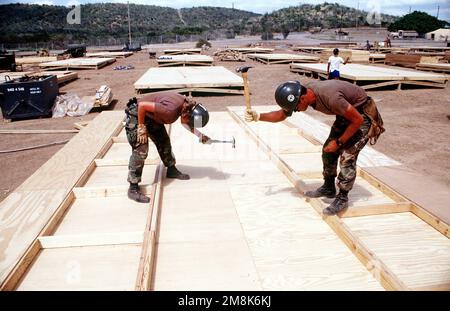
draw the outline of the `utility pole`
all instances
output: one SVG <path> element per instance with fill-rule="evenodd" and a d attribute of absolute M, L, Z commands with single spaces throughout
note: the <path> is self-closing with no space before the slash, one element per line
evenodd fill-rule
<path fill-rule="evenodd" d="M 128 20 L 129 36 L 129 44 L 131 47 L 131 27 L 130 14 L 129 1 L 127 1 L 128 11 Z"/>
<path fill-rule="evenodd" d="M 234 9 L 234 2 L 232 2 L 232 9 Z"/>
<path fill-rule="evenodd" d="M 439 16 L 439 11 L 440 7 L 438 4 L 437 11 L 437 15 L 436 17 L 438 20 Z"/>
<path fill-rule="evenodd" d="M 356 29 L 358 29 L 358 21 L 359 17 L 358 19 L 359 6 L 359 2 L 358 0 L 356 15 Z"/>
<path fill-rule="evenodd" d="M 409 6 L 409 13 L 411 13 L 411 6 Z"/>

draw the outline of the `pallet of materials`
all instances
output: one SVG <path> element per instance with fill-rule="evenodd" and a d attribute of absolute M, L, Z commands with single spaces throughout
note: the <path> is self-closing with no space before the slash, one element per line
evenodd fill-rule
<path fill-rule="evenodd" d="M 432 56 L 424 56 L 417 54 L 403 54 L 389 53 L 391 54 L 387 54 L 385 60 L 385 64 L 389 65 L 400 66 L 406 67 L 415 68 L 417 63 L 436 63 L 439 61 L 440 57 Z"/>
<path fill-rule="evenodd" d="M 28 57 L 16 57 L 15 60 L 16 64 L 19 65 L 27 65 L 38 64 L 48 62 L 57 61 L 57 57 L 55 56 L 51 56 L 37 57 L 39 56 L 30 57 L 26 56 Z"/>
<path fill-rule="evenodd" d="M 271 48 L 252 47 L 231 47 L 226 49 L 226 50 L 239 52 L 243 54 L 256 53 L 265 53 L 263 54 L 271 53 L 275 50 Z"/>
<path fill-rule="evenodd" d="M 316 56 L 309 55 L 291 54 L 262 54 L 257 53 L 253 54 L 247 54 L 247 57 L 250 59 L 261 62 L 268 65 L 273 64 L 291 63 L 296 62 L 304 62 L 302 63 L 311 62 L 318 62 L 320 58 Z"/>
<path fill-rule="evenodd" d="M 424 71 L 399 69 L 394 67 L 380 67 L 368 65 L 356 64 L 349 64 L 341 66 L 340 73 L 341 79 L 349 81 L 360 86 L 364 89 L 371 89 L 394 85 L 401 89 L 401 85 L 416 85 L 441 88 L 445 88 L 449 79 L 447 75 L 423 72 Z M 296 72 L 300 74 L 310 75 L 319 79 L 327 79 L 327 64 L 291 64 L 290 68 L 291 72 Z"/>
<path fill-rule="evenodd" d="M 450 64 L 448 63 L 420 63 L 416 64 L 416 69 L 421 70 L 427 71 L 431 71 L 445 73 L 450 73 Z"/>
<path fill-rule="evenodd" d="M 158 66 L 162 67 L 165 66 L 213 66 L 213 58 L 209 56 L 205 55 L 191 55 L 185 54 L 183 55 L 163 55 L 157 58 Z"/>
<path fill-rule="evenodd" d="M 51 62 L 43 63 L 39 64 L 40 67 L 45 68 L 52 70 L 63 69 L 99 69 L 103 67 L 116 61 L 116 58 L 69 58 L 71 59 L 62 60 Z"/>
<path fill-rule="evenodd" d="M 339 49 L 339 56 L 343 58 L 345 61 L 348 57 L 352 63 L 369 63 L 370 59 L 370 52 L 368 51 L 361 50 L 343 49 Z M 324 63 L 328 62 L 329 57 L 333 55 L 333 49 L 329 49 L 322 51 L 320 54 L 320 61 Z"/>
<path fill-rule="evenodd" d="M 197 92 L 220 93 L 243 94 L 243 81 L 242 77 L 221 66 L 212 66 L 208 67 L 182 67 L 160 68 L 151 68 L 133 84 L 135 89 L 138 93 L 152 92 L 168 90 L 178 92 Z"/>
<path fill-rule="evenodd" d="M 39 76 L 56 75 L 58 84 L 69 82 L 78 78 L 78 76 L 77 72 L 71 71 L 41 71 L 39 72 L 8 72 L 0 73 L 0 83 L 8 80 L 9 79 L 15 79 L 20 78 L 26 76 Z"/>
<path fill-rule="evenodd" d="M 86 57 L 97 57 L 104 58 L 102 57 L 111 58 L 125 58 L 130 56 L 133 55 L 133 52 L 114 52 L 104 51 L 102 52 L 94 52 L 86 53 Z"/>
<path fill-rule="evenodd" d="M 170 55 L 174 55 L 191 54 L 201 54 L 202 49 L 200 48 L 193 48 L 189 49 L 166 49 L 162 52 L 165 54 Z"/>

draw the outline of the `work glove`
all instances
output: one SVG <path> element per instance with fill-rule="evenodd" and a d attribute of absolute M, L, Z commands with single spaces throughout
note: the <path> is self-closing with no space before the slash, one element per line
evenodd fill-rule
<path fill-rule="evenodd" d="M 202 135 L 200 139 L 200 142 L 203 144 L 210 144 L 212 143 L 211 138 L 207 137 L 209 136 L 203 135 Z"/>
<path fill-rule="evenodd" d="M 147 129 L 145 125 L 146 124 L 140 124 L 138 125 L 137 136 L 137 142 L 140 144 L 146 144 L 148 140 L 148 136 Z"/>
<path fill-rule="evenodd" d="M 260 114 L 257 112 L 253 110 L 246 110 L 245 113 L 244 118 L 245 116 L 245 121 L 249 122 L 254 121 L 259 121 L 260 117 Z"/>

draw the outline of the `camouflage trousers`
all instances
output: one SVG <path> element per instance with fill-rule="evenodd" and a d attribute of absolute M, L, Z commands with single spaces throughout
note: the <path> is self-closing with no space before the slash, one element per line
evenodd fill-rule
<path fill-rule="evenodd" d="M 356 177 L 356 165 L 359 152 L 361 151 L 368 141 L 367 134 L 370 128 L 371 122 L 369 118 L 364 114 L 362 114 L 364 121 L 363 123 L 356 133 L 340 148 L 335 152 L 332 153 L 326 152 L 322 149 L 323 174 L 324 178 L 333 178 L 338 176 L 338 180 L 337 184 L 339 189 L 346 191 L 350 191 L 354 184 Z M 325 147 L 330 141 L 338 138 L 343 134 L 350 123 L 344 118 L 338 115 L 332 127 L 328 138 L 324 144 Z M 337 176 L 337 165 L 339 159 L 340 172 Z"/>
<path fill-rule="evenodd" d="M 137 141 L 137 116 L 128 114 L 125 128 L 128 141 L 132 148 L 132 153 L 130 157 L 129 163 L 128 182 L 133 183 L 137 183 L 141 182 L 141 178 L 144 166 L 144 162 L 148 155 L 148 151 L 149 147 L 148 142 L 144 144 L 139 144 Z M 169 167 L 176 164 L 176 160 L 172 152 L 172 148 L 169 136 L 164 125 L 151 121 L 145 123 L 146 124 L 148 135 L 153 142 L 155 144 L 160 157 L 166 167 Z"/>

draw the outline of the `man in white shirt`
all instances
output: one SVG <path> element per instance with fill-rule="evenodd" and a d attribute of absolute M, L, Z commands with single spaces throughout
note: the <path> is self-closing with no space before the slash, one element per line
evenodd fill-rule
<path fill-rule="evenodd" d="M 333 51 L 333 55 L 329 57 L 327 71 L 328 79 L 332 80 L 333 79 L 339 79 L 340 75 L 340 65 L 343 64 L 345 65 L 349 60 L 349 58 L 347 58 L 344 62 L 343 58 L 338 56 L 339 55 L 339 51 L 336 47 Z"/>

